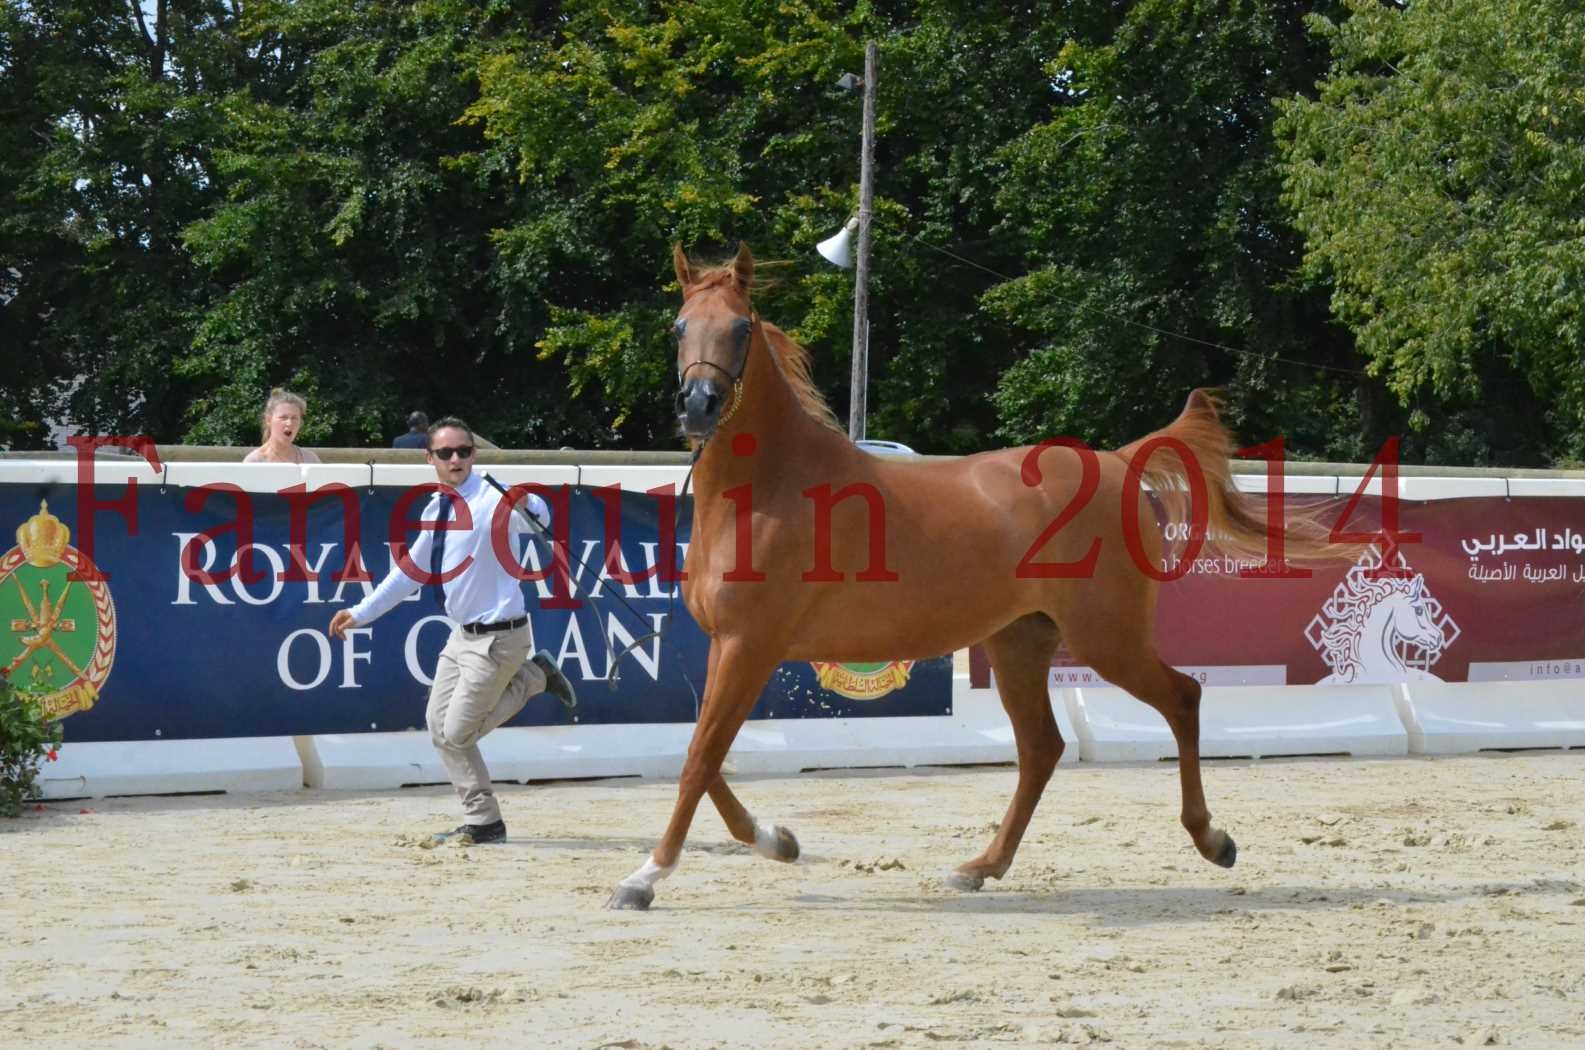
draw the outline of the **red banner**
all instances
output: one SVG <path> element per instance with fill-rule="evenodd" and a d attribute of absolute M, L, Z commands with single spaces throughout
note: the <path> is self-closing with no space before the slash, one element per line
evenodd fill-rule
<path fill-rule="evenodd" d="M 1161 584 L 1156 637 L 1159 653 L 1168 663 L 1210 685 L 1395 683 L 1432 678 L 1452 682 L 1585 678 L 1585 500 L 1566 498 L 1474 498 L 1398 502 L 1400 534 L 1421 534 L 1418 542 L 1402 542 L 1387 563 L 1403 575 L 1371 578 L 1383 559 L 1381 546 L 1368 548 L 1356 564 L 1310 565 L 1308 579 L 1248 578 L 1238 574 L 1254 564 L 1208 554 L 1200 556 L 1182 579 Z M 1062 650 L 1054 661 L 1054 686 L 1104 684 Z M 989 685 L 989 665 L 978 646 L 971 653 L 971 684 Z M 1359 521 L 1380 521 L 1380 500 L 1361 500 Z M 1289 496 L 1290 505 L 1299 506 L 1307 497 Z"/>

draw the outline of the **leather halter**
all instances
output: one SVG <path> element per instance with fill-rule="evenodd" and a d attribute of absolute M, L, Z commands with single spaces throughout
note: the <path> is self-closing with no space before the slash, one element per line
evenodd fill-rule
<path fill-rule="evenodd" d="M 741 405 L 743 389 L 743 377 L 756 334 L 761 329 L 761 322 L 757 312 L 751 308 L 748 338 L 735 373 L 714 362 L 701 359 L 691 362 L 685 366 L 679 376 L 679 389 L 685 384 L 689 371 L 693 368 L 701 365 L 713 368 L 728 378 L 731 382 L 730 401 L 712 429 L 711 434 L 729 421 Z"/>

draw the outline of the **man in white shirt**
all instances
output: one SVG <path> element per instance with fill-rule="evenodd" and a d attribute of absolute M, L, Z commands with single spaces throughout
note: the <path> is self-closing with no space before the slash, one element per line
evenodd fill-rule
<path fill-rule="evenodd" d="M 514 537 L 532 529 L 520 512 L 507 513 L 498 525 L 495 520 L 504 497 L 473 472 L 474 435 L 463 421 L 450 416 L 430 426 L 427 458 L 443 487 L 433 495 L 420 517 L 427 524 L 407 550 L 407 566 L 399 556 L 389 573 L 361 603 L 334 614 L 328 630 L 339 639 L 349 629 L 370 624 L 427 583 L 455 626 L 438 660 L 425 716 L 433 741 L 463 804 L 464 824 L 434 837 L 472 845 L 505 840 L 505 827 L 477 741 L 518 713 L 532 696 L 549 690 L 570 707 L 577 703 L 571 685 L 544 649 L 530 657 L 530 633 L 521 583 L 498 558 L 491 536 L 492 527 L 505 528 Z M 518 504 L 546 528 L 551 518 L 543 499 L 529 492 Z"/>

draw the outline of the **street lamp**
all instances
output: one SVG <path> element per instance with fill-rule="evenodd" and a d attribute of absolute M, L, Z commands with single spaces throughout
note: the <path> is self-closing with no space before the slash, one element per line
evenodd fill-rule
<path fill-rule="evenodd" d="M 839 79 L 838 86 L 850 91 L 857 86 L 863 87 L 863 113 L 859 207 L 857 216 L 849 220 L 837 233 L 816 247 L 821 255 L 836 265 L 846 268 L 850 260 L 850 238 L 855 231 L 858 239 L 850 403 L 849 437 L 856 442 L 865 438 L 868 356 L 867 289 L 870 265 L 874 162 L 875 94 L 878 60 L 876 43 L 870 42 L 865 47 L 865 72 L 862 81 L 849 72 Z"/>

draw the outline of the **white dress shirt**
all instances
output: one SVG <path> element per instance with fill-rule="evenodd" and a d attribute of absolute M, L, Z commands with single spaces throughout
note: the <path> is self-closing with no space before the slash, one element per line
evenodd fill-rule
<path fill-rule="evenodd" d="M 503 566 L 491 540 L 491 526 L 503 496 L 477 474 L 472 474 L 455 490 L 466 503 L 471 528 L 458 527 L 463 518 L 460 507 L 454 505 L 448 521 L 442 556 L 442 573 L 449 573 L 471 557 L 468 568 L 443 584 L 446 615 L 457 624 L 486 624 L 515 619 L 527 615 L 520 581 Z M 372 592 L 350 610 L 355 622 L 362 627 L 383 615 L 423 586 L 394 562 L 389 573 Z M 423 529 L 408 549 L 408 556 L 420 577 L 429 575 L 437 530 Z M 537 494 L 527 493 L 517 503 L 517 508 L 528 511 L 547 529 L 551 520 L 548 506 Z M 521 513 L 514 511 L 507 518 L 508 537 L 516 537 L 532 529 Z M 444 494 L 436 491 L 421 513 L 421 520 L 437 522 Z"/>

